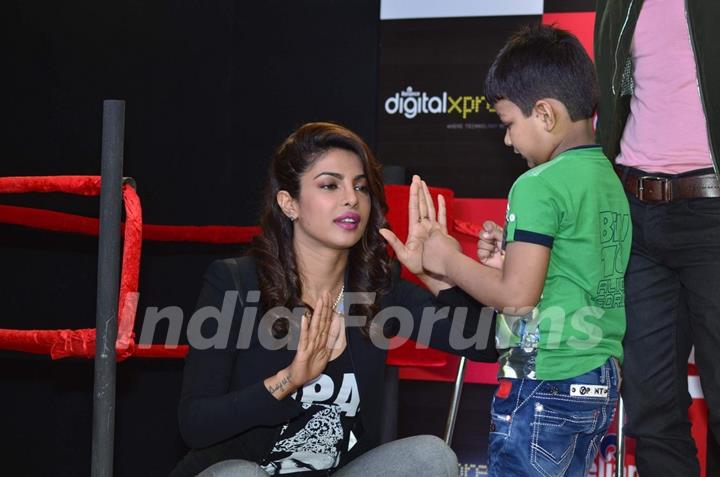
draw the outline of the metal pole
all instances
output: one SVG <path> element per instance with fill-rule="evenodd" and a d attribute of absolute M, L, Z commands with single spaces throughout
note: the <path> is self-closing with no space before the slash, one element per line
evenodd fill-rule
<path fill-rule="evenodd" d="M 445 435 L 445 441 L 448 446 L 451 446 L 452 439 L 454 432 L 455 425 L 460 402 L 464 378 L 466 363 L 466 359 L 463 355 L 460 359 L 452 396 L 450 408 L 446 424 Z"/>
<path fill-rule="evenodd" d="M 115 409 L 116 360 L 115 345 L 117 334 L 117 320 L 119 285 L 121 198 L 125 102 L 121 100 L 104 100 L 103 107 L 102 152 L 99 238 L 96 323 L 96 344 L 93 407 L 92 464 L 91 473 L 92 477 L 111 477 L 113 473 L 113 465 Z"/>
<path fill-rule="evenodd" d="M 625 412 L 622 398 L 620 398 L 618 402 L 617 425 L 616 467 L 616 471 L 615 473 L 616 477 L 624 477 L 625 447 L 624 431 L 623 428 L 625 420 Z"/>

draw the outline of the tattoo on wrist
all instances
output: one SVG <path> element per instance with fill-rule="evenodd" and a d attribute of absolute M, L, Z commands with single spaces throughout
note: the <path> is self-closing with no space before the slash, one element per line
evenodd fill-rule
<path fill-rule="evenodd" d="M 287 385 L 291 384 L 291 377 L 289 373 L 284 377 L 276 384 L 267 386 L 268 392 L 273 395 L 278 391 L 284 392 Z"/>

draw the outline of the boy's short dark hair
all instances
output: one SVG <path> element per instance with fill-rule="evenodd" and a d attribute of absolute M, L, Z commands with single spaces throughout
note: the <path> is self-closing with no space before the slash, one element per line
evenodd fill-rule
<path fill-rule="evenodd" d="M 488 72 L 485 84 L 486 98 L 492 105 L 503 99 L 511 101 L 519 107 L 525 116 L 529 116 L 536 102 L 543 98 L 553 98 L 563 103 L 568 110 L 571 120 L 575 121 L 592 117 L 598 102 L 599 93 L 594 65 L 582 45 L 574 35 L 567 31 L 544 25 L 526 27 L 514 34 L 498 54 Z"/>

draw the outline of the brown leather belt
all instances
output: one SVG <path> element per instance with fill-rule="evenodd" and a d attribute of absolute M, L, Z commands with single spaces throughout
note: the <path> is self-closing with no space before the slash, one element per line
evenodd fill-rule
<path fill-rule="evenodd" d="M 625 190 L 643 202 L 658 203 L 665 203 L 677 200 L 699 198 L 715 198 L 720 197 L 720 184 L 717 177 L 714 173 L 693 176 L 671 177 L 656 176 L 651 174 L 640 175 L 617 165 L 615 169 L 622 183 Z"/>

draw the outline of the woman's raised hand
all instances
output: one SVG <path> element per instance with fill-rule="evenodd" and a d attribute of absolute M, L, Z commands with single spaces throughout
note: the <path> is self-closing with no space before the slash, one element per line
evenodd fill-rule
<path fill-rule="evenodd" d="M 442 195 L 438 195 L 438 208 L 436 212 L 428 187 L 418 176 L 414 176 L 410 188 L 410 194 L 408 206 L 408 215 L 409 219 L 407 240 L 404 245 L 394 233 L 386 229 L 381 229 L 380 232 L 392 247 L 401 263 L 421 280 L 432 293 L 436 294 L 441 290 L 454 285 L 446 276 L 430 269 L 424 264 L 426 248 L 426 242 L 432 237 L 438 236 L 444 240 L 445 244 L 455 250 L 461 250 L 458 242 L 448 234 L 447 228 L 446 207 L 445 199 Z"/>
<path fill-rule="evenodd" d="M 400 262 L 413 274 L 419 275 L 424 272 L 422 264 L 423 244 L 433 231 L 437 231 L 447 236 L 446 206 L 443 195 L 438 195 L 438 209 L 437 214 L 427 184 L 416 175 L 413 179 L 410 188 L 408 207 L 408 236 L 405 244 L 389 229 L 381 229 L 380 233 L 388 242 L 395 252 Z"/>

